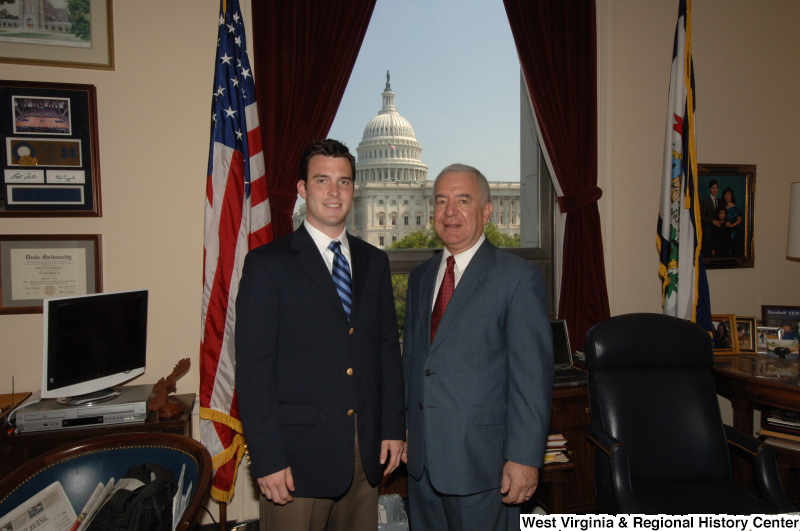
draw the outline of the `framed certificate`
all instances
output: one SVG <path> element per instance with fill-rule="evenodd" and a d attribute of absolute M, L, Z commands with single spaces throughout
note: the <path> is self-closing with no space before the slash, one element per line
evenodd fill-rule
<path fill-rule="evenodd" d="M 41 313 L 44 299 L 100 293 L 102 289 L 101 258 L 101 235 L 0 235 L 0 314 Z"/>
<path fill-rule="evenodd" d="M 9 81 L 0 81 L 0 165 L 2 169 L 2 186 L 0 190 L 0 217 L 100 216 L 101 212 L 96 97 L 95 86 L 89 85 Z"/>

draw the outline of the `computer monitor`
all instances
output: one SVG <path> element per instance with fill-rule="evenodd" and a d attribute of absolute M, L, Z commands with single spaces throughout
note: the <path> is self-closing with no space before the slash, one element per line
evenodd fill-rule
<path fill-rule="evenodd" d="M 44 324 L 44 342 L 41 398 L 56 398 L 65 403 L 85 403 L 114 397 L 120 393 L 114 388 L 144 373 L 146 362 L 146 351 L 148 290 L 139 290 L 45 299 L 43 304 Z"/>

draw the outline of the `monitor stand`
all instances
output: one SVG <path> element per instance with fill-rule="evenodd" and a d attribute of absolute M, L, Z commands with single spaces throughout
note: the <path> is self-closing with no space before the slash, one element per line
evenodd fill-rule
<path fill-rule="evenodd" d="M 91 405 L 109 400 L 118 397 L 121 393 L 120 387 L 112 387 L 91 393 L 69 397 L 65 397 L 57 398 L 56 401 L 58 404 L 70 406 L 85 405 Z"/>

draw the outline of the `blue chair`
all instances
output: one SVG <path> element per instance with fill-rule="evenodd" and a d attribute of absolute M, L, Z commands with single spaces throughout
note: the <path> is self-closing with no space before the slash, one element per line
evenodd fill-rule
<path fill-rule="evenodd" d="M 0 481 L 0 519 L 8 513 L 55 481 L 60 481 L 76 513 L 80 513 L 98 483 L 107 483 L 110 478 L 120 479 L 130 467 L 149 462 L 161 464 L 172 472 L 176 480 L 180 477 L 181 469 L 185 465 L 183 488 L 185 492 L 190 482 L 193 490 L 191 497 L 177 527 L 181 531 L 190 529 L 208 492 L 211 479 L 212 467 L 210 454 L 200 442 L 182 435 L 156 432 L 118 434 L 90 439 L 64 446 L 41 455 L 27 462 Z"/>

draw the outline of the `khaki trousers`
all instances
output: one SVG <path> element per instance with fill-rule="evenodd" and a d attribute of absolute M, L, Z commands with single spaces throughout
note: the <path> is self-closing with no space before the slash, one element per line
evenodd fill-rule
<path fill-rule="evenodd" d="M 378 523 L 378 486 L 371 486 L 365 475 L 359 448 L 357 428 L 356 424 L 353 480 L 347 492 L 337 499 L 317 498 L 297 498 L 283 506 L 274 504 L 261 493 L 260 497 L 260 531 L 376 531 Z"/>

